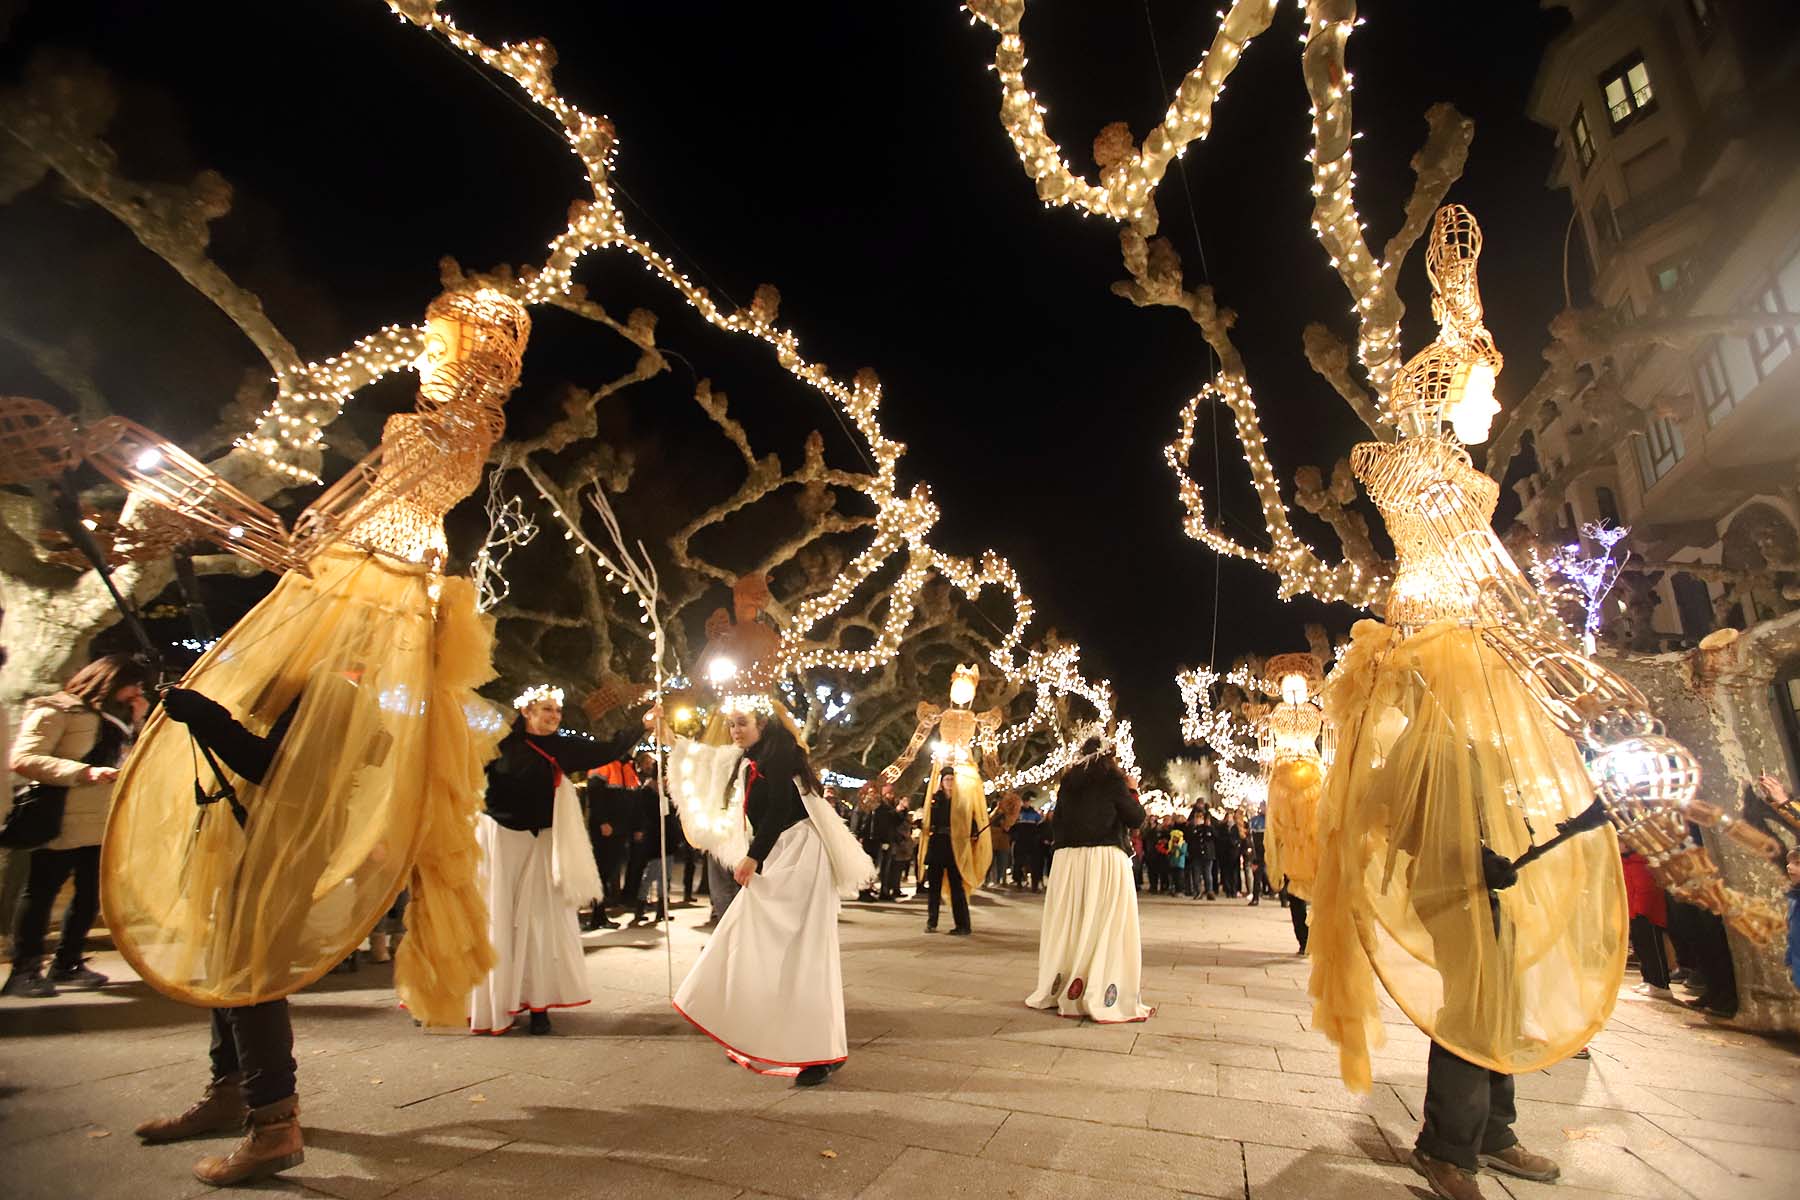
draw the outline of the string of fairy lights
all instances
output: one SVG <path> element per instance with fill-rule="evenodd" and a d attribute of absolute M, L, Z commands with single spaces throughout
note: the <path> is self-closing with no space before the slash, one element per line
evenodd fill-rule
<path fill-rule="evenodd" d="M 998 749 L 1050 729 L 1057 743 L 1046 757 L 1019 771 L 999 773 L 986 784 L 992 790 L 1040 782 L 1059 772 L 1077 753 L 1056 720 L 1060 700 L 1080 698 L 1107 724 L 1115 718 L 1111 685 L 1082 675 L 1078 646 L 1018 654 L 1036 609 L 1007 560 L 990 550 L 973 559 L 946 554 L 928 543 L 940 513 L 924 484 L 902 493 L 897 468 L 906 447 L 886 437 L 878 418 L 883 391 L 875 372 L 865 369 L 846 382 L 803 356 L 797 334 L 776 324 L 759 306 L 725 311 L 669 259 L 629 229 L 615 201 L 610 178 L 617 141 L 611 121 L 584 111 L 557 92 L 552 76 L 554 53 L 542 38 L 493 47 L 457 25 L 433 0 L 384 0 L 397 18 L 442 37 L 450 46 L 509 78 L 560 130 L 572 155 L 580 162 L 592 197 L 571 205 L 567 227 L 550 241 L 543 266 L 522 271 L 506 289 L 527 305 L 549 302 L 570 293 L 575 266 L 592 249 L 615 249 L 627 253 L 679 294 L 710 326 L 764 342 L 791 376 L 822 394 L 847 416 L 864 443 L 874 469 L 862 489 L 877 511 L 873 538 L 824 592 L 801 601 L 782 630 L 775 672 L 795 677 L 815 668 L 867 673 L 895 657 L 916 613 L 920 594 L 935 573 L 973 602 L 991 588 L 1010 595 L 1014 619 L 989 654 L 996 669 L 1035 688 L 1036 703 L 1028 715 L 984 740 L 984 748 Z M 238 446 L 261 457 L 270 469 L 297 480 L 317 480 L 307 464 L 323 446 L 322 427 L 341 412 L 350 395 L 373 380 L 410 366 L 420 351 L 421 330 L 392 325 L 355 343 L 346 354 L 276 375 L 276 396 Z M 822 628 L 878 572 L 901 552 L 907 555 L 873 645 L 851 651 L 818 639 Z M 636 598 L 643 624 L 653 624 L 653 595 L 582 533 L 580 514 L 569 512 L 542 480 L 527 472 L 579 553 L 593 553 L 625 595 Z"/>
<path fill-rule="evenodd" d="M 1222 369 L 1183 409 L 1176 438 L 1164 452 L 1178 479 L 1186 532 L 1219 554 L 1256 563 L 1276 574 L 1283 600 L 1303 593 L 1365 607 L 1386 589 L 1388 577 L 1351 562 L 1329 565 L 1294 532 L 1266 448 L 1252 391 L 1237 354 L 1221 352 Z M 1279 0 L 1240 0 L 1218 13 L 1219 29 L 1199 63 L 1180 83 L 1165 118 L 1136 149 L 1103 166 L 1099 184 L 1075 173 L 1046 129 L 1046 107 L 1025 81 L 1026 49 L 1021 27 L 1027 0 L 968 0 L 967 11 L 999 35 L 992 68 L 1001 82 L 1001 120 L 1043 202 L 1127 222 L 1145 234 L 1156 230 L 1155 194 L 1171 160 L 1210 132 L 1213 105 L 1250 42 L 1271 27 Z M 1345 46 L 1357 20 L 1352 6 L 1320 0 L 1298 0 L 1307 22 L 1301 37 L 1303 77 L 1311 100 L 1313 229 L 1353 300 L 1351 311 L 1359 323 L 1358 356 L 1377 395 L 1383 397 L 1399 364 L 1399 307 L 1393 266 L 1370 252 L 1355 208 L 1351 95 L 1355 81 L 1345 67 Z M 1188 470 L 1199 406 L 1217 400 L 1229 408 L 1272 545 L 1264 550 L 1241 543 L 1208 521 L 1203 490 Z"/>

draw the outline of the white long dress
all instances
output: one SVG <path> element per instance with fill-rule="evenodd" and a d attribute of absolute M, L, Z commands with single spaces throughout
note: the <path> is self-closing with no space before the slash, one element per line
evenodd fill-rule
<path fill-rule="evenodd" d="M 478 818 L 477 839 L 481 852 L 480 885 L 489 902 L 489 934 L 496 954 L 496 966 L 471 994 L 470 1032 L 503 1035 L 520 1012 L 585 1006 L 591 999 L 577 915 L 578 904 L 600 893 L 600 884 L 573 787 L 565 777 L 558 780 L 552 827 L 537 834 L 502 827 L 485 813 Z"/>
<path fill-rule="evenodd" d="M 840 1063 L 848 1056 L 837 923 L 841 892 L 853 892 L 875 876 L 875 868 L 835 811 L 818 796 L 801 794 L 809 817 L 784 831 L 750 883 L 739 892 L 672 1001 L 677 1012 L 720 1045 L 734 1061 L 760 1073 L 791 1076 L 808 1066 Z M 682 779 L 692 784 L 682 805 L 685 832 L 709 840 L 720 835 L 717 821 L 687 822 L 696 798 L 704 803 L 708 818 L 719 808 L 720 780 L 729 779 L 734 809 L 742 814 L 745 758 L 731 747 L 710 747 L 682 740 L 670 755 L 679 799 L 683 799 Z M 719 840 L 747 846 L 750 830 L 742 828 Z M 737 858 L 721 857 L 731 867 L 742 858 Z"/>
<path fill-rule="evenodd" d="M 1061 1016 L 1110 1023 L 1144 1021 L 1155 1011 L 1143 1002 L 1140 990 L 1142 963 L 1137 898 L 1130 856 L 1116 846 L 1058 848 L 1047 890 L 1042 920 L 1037 986 L 1025 1003 L 1036 1009 L 1056 1009 Z"/>

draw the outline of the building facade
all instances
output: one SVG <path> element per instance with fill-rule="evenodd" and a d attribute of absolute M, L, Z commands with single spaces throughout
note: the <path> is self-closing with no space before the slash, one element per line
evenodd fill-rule
<path fill-rule="evenodd" d="M 1800 153 L 1796 153 L 1800 49 L 1794 31 L 1800 12 L 1787 0 L 1564 0 L 1574 22 L 1548 47 L 1532 92 L 1529 115 L 1556 135 L 1559 150 L 1549 183 L 1568 192 L 1572 208 L 1568 242 L 1586 255 L 1594 304 L 1621 326 L 1727 314 L 1800 313 Z M 1800 548 L 1800 330 L 1790 324 L 1673 338 L 1615 355 L 1565 411 L 1548 406 L 1532 432 L 1533 470 L 1516 484 L 1526 522 L 1539 537 L 1569 540 L 1586 521 L 1605 520 L 1632 526 L 1630 546 L 1639 561 L 1675 564 L 1639 590 L 1651 636 L 1638 644 L 1679 649 L 1721 625 L 1743 627 L 1793 609 Z M 1594 421 L 1601 405 L 1626 415 L 1622 420 Z"/>

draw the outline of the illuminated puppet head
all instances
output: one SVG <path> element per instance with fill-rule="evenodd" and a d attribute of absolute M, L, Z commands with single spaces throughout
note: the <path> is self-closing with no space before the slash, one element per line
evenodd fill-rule
<path fill-rule="evenodd" d="M 419 397 L 421 409 L 439 412 L 453 407 L 469 383 L 478 381 L 496 387 L 502 399 L 517 383 L 531 323 L 524 305 L 494 288 L 445 291 L 432 301 L 426 312 L 425 347 L 415 365 L 420 380 Z M 493 414 L 457 413 L 461 419 L 492 424 L 499 419 L 497 409 Z"/>
<path fill-rule="evenodd" d="M 1499 406 L 1493 390 L 1504 361 L 1484 323 L 1477 279 L 1477 266 L 1482 244 L 1479 226 L 1467 208 L 1452 203 L 1437 210 L 1427 250 L 1427 272 L 1432 288 L 1432 312 L 1440 327 L 1438 337 L 1405 365 L 1395 378 L 1386 404 L 1392 419 L 1408 436 L 1438 432 L 1439 422 L 1449 422 L 1457 439 L 1468 445 L 1486 441 Z"/>
<path fill-rule="evenodd" d="M 950 696 L 952 703 L 959 707 L 967 707 L 975 697 L 980 677 L 979 668 L 973 665 L 962 665 L 958 664 L 953 674 L 950 690 Z"/>
<path fill-rule="evenodd" d="M 1283 701 L 1292 704 L 1305 703 L 1323 688 L 1323 674 L 1316 656 L 1310 653 L 1300 652 L 1273 656 L 1265 663 L 1263 674 L 1268 684 L 1273 684 L 1272 694 L 1278 694 Z"/>

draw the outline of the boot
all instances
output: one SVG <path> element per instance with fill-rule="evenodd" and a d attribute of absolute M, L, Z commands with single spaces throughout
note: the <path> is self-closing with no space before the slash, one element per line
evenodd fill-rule
<path fill-rule="evenodd" d="M 242 1075 L 231 1075 L 209 1083 L 201 1099 L 178 1116 L 152 1118 L 139 1125 L 135 1131 L 137 1136 L 149 1143 L 170 1142 L 243 1128 L 248 1113 L 241 1089 Z"/>
<path fill-rule="evenodd" d="M 16 960 L 0 994 L 11 997 L 46 998 L 55 996 L 58 992 L 55 984 L 43 976 L 42 969 L 42 957 Z"/>
<path fill-rule="evenodd" d="M 290 1097 L 250 1110 L 246 1120 L 246 1135 L 230 1153 L 224 1157 L 208 1156 L 195 1163 L 194 1174 L 200 1181 L 216 1187 L 226 1187 L 267 1177 L 301 1164 L 304 1158 L 302 1135 L 299 1123 L 297 1097 Z"/>

